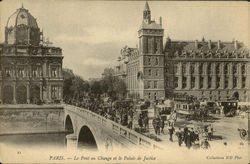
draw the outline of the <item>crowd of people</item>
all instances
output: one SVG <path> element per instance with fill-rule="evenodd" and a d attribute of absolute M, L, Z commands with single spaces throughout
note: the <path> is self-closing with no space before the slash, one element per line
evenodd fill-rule
<path fill-rule="evenodd" d="M 141 111 L 139 114 L 139 117 L 135 117 L 136 113 L 136 103 L 129 101 L 118 101 L 114 102 L 101 100 L 91 99 L 87 99 L 87 101 L 75 102 L 66 102 L 69 104 L 85 108 L 104 117 L 129 128 L 135 130 L 140 133 L 145 133 L 149 132 L 149 119 L 148 114 L 146 109 Z M 211 141 L 213 129 L 209 126 L 204 128 L 202 132 L 196 129 L 187 127 L 181 128 L 176 128 L 175 123 L 177 119 L 177 112 L 174 110 L 170 110 L 170 113 L 167 113 L 170 117 L 166 118 L 162 117 L 165 113 L 161 111 L 152 121 L 152 125 L 156 136 L 162 134 L 169 134 L 169 140 L 173 143 L 173 137 L 176 136 L 178 141 L 178 145 L 181 146 L 184 144 L 189 150 L 191 147 L 196 148 L 200 147 L 206 149 L 210 147 L 209 141 Z M 204 110 L 200 110 L 195 116 L 200 119 L 204 120 L 208 113 Z M 206 139 L 200 136 L 201 132 L 206 134 Z M 137 126 L 132 125 L 136 122 Z M 167 130 L 163 129 L 167 126 Z"/>

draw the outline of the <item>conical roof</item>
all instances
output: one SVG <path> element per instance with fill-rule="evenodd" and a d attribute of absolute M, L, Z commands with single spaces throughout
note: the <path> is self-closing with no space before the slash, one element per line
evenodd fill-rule
<path fill-rule="evenodd" d="M 147 0 L 145 6 L 144 11 L 150 11 L 150 10 Z"/>

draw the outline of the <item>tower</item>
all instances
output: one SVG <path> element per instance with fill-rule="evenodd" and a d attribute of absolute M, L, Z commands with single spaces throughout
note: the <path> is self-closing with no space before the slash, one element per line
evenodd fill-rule
<path fill-rule="evenodd" d="M 143 74 L 142 80 L 139 85 L 139 93 L 141 98 L 152 100 L 157 100 L 165 98 L 164 81 L 164 65 L 163 42 L 163 38 L 164 30 L 162 27 L 161 18 L 159 19 L 159 23 L 157 23 L 153 20 L 151 20 L 151 12 L 149 6 L 147 1 L 143 13 L 143 19 L 142 24 L 138 32 L 139 42 L 139 69 Z"/>

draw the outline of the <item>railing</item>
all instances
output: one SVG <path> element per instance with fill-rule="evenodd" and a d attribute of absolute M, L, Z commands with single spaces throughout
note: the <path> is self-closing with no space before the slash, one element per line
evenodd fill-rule
<path fill-rule="evenodd" d="M 147 137 L 132 130 L 113 121 L 105 118 L 95 113 L 85 109 L 78 107 L 70 105 L 65 104 L 67 108 L 63 108 L 73 112 L 80 116 L 90 120 L 94 120 L 99 123 L 103 126 L 107 128 L 113 130 L 111 131 L 117 135 L 119 135 L 126 139 L 133 144 L 139 146 L 143 148 L 162 149 L 163 149 L 158 143 Z"/>

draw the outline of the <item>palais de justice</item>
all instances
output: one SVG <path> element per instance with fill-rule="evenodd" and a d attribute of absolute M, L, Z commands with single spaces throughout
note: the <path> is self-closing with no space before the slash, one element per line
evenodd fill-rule
<path fill-rule="evenodd" d="M 9 17 L 5 29 L 5 42 L 0 45 L 0 57 L 1 65 L 0 84 L 1 88 L 0 92 L 1 94 L 0 99 L 1 103 L 8 103 L 6 104 L 15 103 L 21 104 L 32 103 L 39 103 L 46 102 L 44 103 L 59 102 L 62 98 L 62 87 L 63 83 L 62 72 L 62 62 L 63 58 L 62 53 L 62 49 L 58 47 L 53 47 L 43 41 L 43 33 L 38 26 L 36 19 L 31 15 L 27 9 L 21 7 Z"/>
<path fill-rule="evenodd" d="M 115 69 L 116 75 L 121 77 L 126 81 L 130 97 L 135 97 L 145 99 L 156 100 L 173 97 L 174 94 L 183 94 L 192 95 L 201 100 L 203 99 L 211 101 L 227 101 L 232 100 L 244 102 L 250 101 L 249 97 L 250 81 L 250 62 L 249 49 L 242 43 L 236 40 L 229 42 L 205 40 L 205 39 L 190 41 L 172 41 L 168 36 L 164 45 L 163 42 L 164 29 L 162 27 L 162 20 L 160 16 L 158 23 L 151 19 L 151 13 L 147 1 L 143 13 L 143 17 L 142 24 L 138 32 L 139 42 L 139 48 L 134 48 L 124 47 L 121 51 L 121 55 L 118 59 L 118 63 Z"/>

